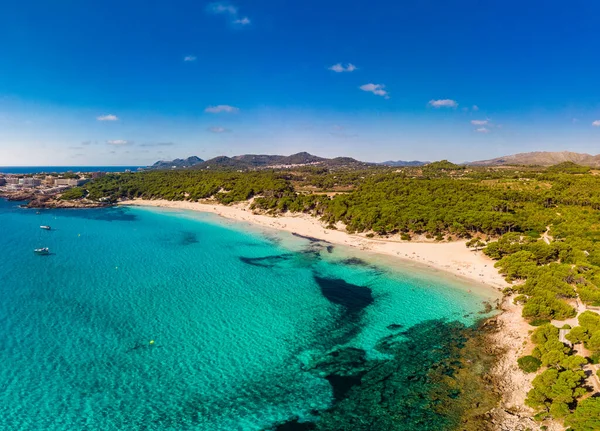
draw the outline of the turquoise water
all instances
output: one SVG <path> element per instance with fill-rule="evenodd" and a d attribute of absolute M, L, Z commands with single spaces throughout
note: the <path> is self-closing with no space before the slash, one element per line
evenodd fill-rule
<path fill-rule="evenodd" d="M 301 422 L 315 419 L 334 402 L 332 384 L 312 366 L 324 355 L 341 346 L 362 349 L 370 359 L 387 356 L 375 345 L 396 328 L 408 329 L 441 318 L 469 325 L 482 316 L 483 302 L 495 295 L 405 268 L 397 271 L 371 260 L 364 261 L 339 247 L 223 221 L 211 215 L 133 208 L 34 211 L 18 208 L 14 202 L 0 201 L 0 364 L 0 430 L 264 430 L 294 418 Z M 49 256 L 36 256 L 31 250 L 45 245 L 52 250 Z M 53 226 L 51 232 L 39 229 L 41 223 Z"/>

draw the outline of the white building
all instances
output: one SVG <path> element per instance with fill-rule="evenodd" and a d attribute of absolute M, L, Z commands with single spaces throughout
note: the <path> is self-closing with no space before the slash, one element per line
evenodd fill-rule
<path fill-rule="evenodd" d="M 56 186 L 79 186 L 85 183 L 87 181 L 84 179 L 75 179 L 57 178 L 59 179 L 55 179 L 54 184 Z"/>
<path fill-rule="evenodd" d="M 18 183 L 24 187 L 36 187 L 41 185 L 41 180 L 35 178 L 31 178 L 27 177 L 25 178 L 19 178 Z"/>

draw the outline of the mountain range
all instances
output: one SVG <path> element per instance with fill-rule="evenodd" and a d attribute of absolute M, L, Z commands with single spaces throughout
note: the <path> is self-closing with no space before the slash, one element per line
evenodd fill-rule
<path fill-rule="evenodd" d="M 378 163 L 363 162 L 349 157 L 325 158 L 316 156 L 305 152 L 301 152 L 289 156 L 273 155 L 248 154 L 230 157 L 220 156 L 207 160 L 194 156 L 183 159 L 177 159 L 170 161 L 159 161 L 153 164 L 149 169 L 175 169 L 180 168 L 203 169 L 250 169 L 275 168 L 312 165 L 333 168 L 351 167 L 353 168 L 379 165 L 395 167 L 417 167 L 431 163 L 426 161 L 389 161 Z M 485 160 L 463 163 L 472 166 L 489 166 L 524 165 L 550 166 L 565 162 L 571 162 L 581 165 L 593 167 L 600 167 L 600 155 L 563 151 L 561 152 L 536 152 L 522 153 Z"/>
<path fill-rule="evenodd" d="M 522 153 L 486 160 L 477 161 L 468 163 L 470 165 L 485 166 L 520 165 L 527 165 L 550 166 L 565 162 L 572 162 L 581 165 L 595 167 L 600 167 L 600 155 L 592 155 L 585 153 L 579 153 L 567 151 L 559 152 L 536 152 Z"/>
<path fill-rule="evenodd" d="M 168 169 L 181 168 L 204 169 L 252 169 L 315 165 L 333 168 L 338 167 L 357 167 L 374 165 L 376 164 L 363 162 L 348 157 L 326 158 L 319 157 L 305 152 L 301 152 L 290 156 L 272 155 L 263 155 L 249 154 L 230 157 L 224 156 L 220 156 L 207 160 L 203 160 L 195 156 L 190 157 L 186 159 L 176 159 L 172 161 L 159 161 L 149 167 L 152 169 Z"/>

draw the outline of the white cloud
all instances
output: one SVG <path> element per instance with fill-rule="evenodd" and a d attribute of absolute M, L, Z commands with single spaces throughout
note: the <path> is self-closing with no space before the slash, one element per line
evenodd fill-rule
<path fill-rule="evenodd" d="M 187 55 L 189 56 L 185 56 L 183 61 L 186 62 L 192 62 L 196 61 L 197 57 L 192 55 Z"/>
<path fill-rule="evenodd" d="M 244 18 L 234 20 L 235 25 L 236 24 L 245 25 L 249 25 L 251 22 L 249 18 L 248 17 L 244 17 Z"/>
<path fill-rule="evenodd" d="M 228 105 L 217 105 L 215 106 L 210 106 L 205 109 L 205 112 L 210 113 L 235 113 L 239 112 L 239 108 Z"/>
<path fill-rule="evenodd" d="M 166 147 L 175 145 L 174 143 L 170 142 L 160 142 L 156 143 L 145 143 L 140 145 L 140 147 Z"/>
<path fill-rule="evenodd" d="M 385 86 L 386 85 L 369 83 L 370 84 L 366 84 L 359 87 L 360 89 L 367 92 L 371 92 L 376 95 L 385 97 L 387 99 L 389 98 L 389 94 L 385 89 L 384 91 Z"/>
<path fill-rule="evenodd" d="M 342 64 L 343 63 L 338 63 L 334 65 L 327 69 L 338 73 L 347 72 L 351 72 L 357 69 L 358 68 L 354 65 L 350 63 L 347 64 L 345 68 Z"/>
<path fill-rule="evenodd" d="M 121 146 L 128 145 L 130 142 L 126 140 L 111 140 L 107 141 L 107 144 L 117 146 Z"/>
<path fill-rule="evenodd" d="M 472 108 L 473 111 L 478 111 L 479 109 L 480 108 L 476 105 L 473 105 Z"/>
<path fill-rule="evenodd" d="M 251 20 L 246 16 L 240 16 L 238 7 L 231 3 L 224 1 L 226 2 L 218 2 L 212 3 L 208 5 L 207 10 L 209 13 L 227 15 L 231 17 L 233 24 L 244 26 L 251 24 Z"/>
<path fill-rule="evenodd" d="M 484 127 L 482 127 L 477 129 L 476 128 L 476 132 L 483 133 L 489 133 L 490 130 Z"/>
<path fill-rule="evenodd" d="M 450 99 L 441 99 L 437 100 L 430 100 L 428 104 L 433 107 L 435 108 L 439 108 L 446 107 L 454 108 L 458 107 L 458 103 L 454 100 Z"/>
<path fill-rule="evenodd" d="M 471 120 L 471 124 L 473 125 L 477 125 L 481 126 L 486 125 L 489 123 L 489 120 Z"/>
<path fill-rule="evenodd" d="M 117 116 L 112 114 L 110 114 L 106 115 L 98 116 L 97 119 L 99 121 L 118 121 L 118 117 Z"/>
<path fill-rule="evenodd" d="M 212 13 L 219 14 L 228 13 L 226 14 L 236 15 L 238 10 L 235 6 L 229 3 L 221 2 L 216 2 L 218 3 L 213 3 L 209 4 L 208 8 Z"/>
<path fill-rule="evenodd" d="M 596 127 L 600 127 L 600 120 L 596 120 L 592 122 L 592 126 Z"/>
<path fill-rule="evenodd" d="M 224 133 L 229 131 L 228 129 L 221 127 L 211 127 L 207 130 L 213 133 Z"/>

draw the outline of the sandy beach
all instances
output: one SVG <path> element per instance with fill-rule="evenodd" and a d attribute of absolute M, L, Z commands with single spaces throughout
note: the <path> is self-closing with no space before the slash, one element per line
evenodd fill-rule
<path fill-rule="evenodd" d="M 481 252 L 468 249 L 465 245 L 465 241 L 444 242 L 422 241 L 401 241 L 399 236 L 386 239 L 367 238 L 362 235 L 352 235 L 345 232 L 341 226 L 338 230 L 327 229 L 318 219 L 306 214 L 284 214 L 276 217 L 252 213 L 247 203 L 228 206 L 184 201 L 150 200 L 137 200 L 121 201 L 120 205 L 148 206 L 197 211 L 211 213 L 233 220 L 248 222 L 261 226 L 290 232 L 375 253 L 391 256 L 423 265 L 499 289 L 506 287 L 507 283 L 494 267 L 494 261 Z"/>

